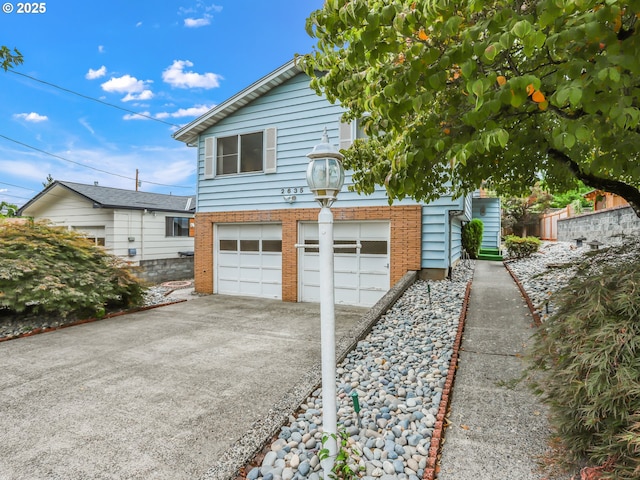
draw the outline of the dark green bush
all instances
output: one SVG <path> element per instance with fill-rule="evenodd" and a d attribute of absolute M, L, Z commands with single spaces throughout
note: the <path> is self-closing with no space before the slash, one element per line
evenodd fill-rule
<path fill-rule="evenodd" d="M 640 260 L 612 265 L 576 277 L 553 298 L 558 310 L 541 328 L 537 334 L 533 352 L 534 368 L 544 371 L 543 380 L 537 383 L 537 392 L 550 407 L 551 422 L 562 444 L 566 462 L 575 467 L 586 465 L 611 467 L 602 471 L 602 478 L 621 479 L 640 479 Z"/>
<path fill-rule="evenodd" d="M 462 245 L 471 258 L 475 259 L 478 257 L 482 241 L 483 231 L 483 222 L 478 219 L 472 219 L 471 221 L 465 224 L 462 228 Z"/>
<path fill-rule="evenodd" d="M 538 238 L 529 236 L 527 237 L 521 237 L 510 235 L 505 238 L 505 246 L 510 257 L 521 258 L 525 258 L 530 256 L 538 251 L 541 244 L 541 242 Z"/>
<path fill-rule="evenodd" d="M 78 233 L 42 223 L 12 224 L 0 224 L 0 309 L 18 313 L 28 312 L 62 317 L 100 315 L 110 308 L 128 308 L 138 305 L 143 301 L 144 289 L 139 281 L 119 259 L 93 244 Z"/>

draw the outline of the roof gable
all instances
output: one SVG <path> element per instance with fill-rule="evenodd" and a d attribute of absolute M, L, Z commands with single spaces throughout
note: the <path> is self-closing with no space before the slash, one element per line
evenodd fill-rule
<path fill-rule="evenodd" d="M 145 209 L 159 211 L 195 213 L 195 196 L 179 196 L 137 191 L 62 181 L 56 181 L 22 206 L 19 210 L 20 215 L 28 208 L 46 196 L 55 188 L 64 188 L 94 203 L 95 207 L 141 210 Z"/>
<path fill-rule="evenodd" d="M 302 72 L 303 70 L 294 59 L 270 73 L 225 101 L 200 117 L 175 132 L 172 136 L 177 140 L 190 144 L 194 144 L 201 133 L 254 100 Z"/>

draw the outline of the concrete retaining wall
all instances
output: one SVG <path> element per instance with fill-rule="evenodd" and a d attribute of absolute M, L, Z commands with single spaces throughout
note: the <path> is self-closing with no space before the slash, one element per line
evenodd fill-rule
<path fill-rule="evenodd" d="M 181 257 L 176 258 L 149 260 L 144 260 L 140 262 L 140 266 L 136 273 L 137 276 L 150 283 L 156 284 L 171 281 L 191 279 L 194 278 L 194 257 Z"/>
<path fill-rule="evenodd" d="M 588 241 L 597 240 L 606 244 L 614 244 L 619 242 L 622 237 L 636 236 L 640 236 L 640 220 L 629 206 L 610 209 L 587 213 L 582 215 L 559 220 L 557 224 L 557 237 L 558 241 L 572 241 L 577 238 L 584 237 Z"/>

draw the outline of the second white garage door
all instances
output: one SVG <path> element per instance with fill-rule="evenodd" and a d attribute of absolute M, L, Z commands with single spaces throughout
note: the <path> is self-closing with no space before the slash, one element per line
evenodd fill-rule
<path fill-rule="evenodd" d="M 360 242 L 362 246 L 360 251 L 354 248 L 335 250 L 334 264 L 335 302 L 341 304 L 364 306 L 373 306 L 389 289 L 389 235 L 390 229 L 389 222 L 369 221 L 371 222 L 334 222 L 334 244 L 350 245 Z M 319 254 L 317 248 L 308 247 L 301 250 L 299 267 L 300 291 L 300 302 L 320 302 L 319 275 Z M 318 223 L 301 223 L 300 228 L 300 243 L 307 245 L 318 244 Z"/>
<path fill-rule="evenodd" d="M 217 226 L 215 236 L 215 275 L 214 282 L 216 293 L 223 294 L 242 295 L 282 299 L 282 229 L 280 224 L 223 224 Z"/>

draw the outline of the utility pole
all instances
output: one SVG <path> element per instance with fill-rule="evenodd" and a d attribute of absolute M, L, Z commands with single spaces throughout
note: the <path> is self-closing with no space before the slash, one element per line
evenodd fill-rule
<path fill-rule="evenodd" d="M 137 192 L 139 187 L 139 171 L 140 170 L 136 169 L 135 187 L 135 189 L 136 193 Z"/>

